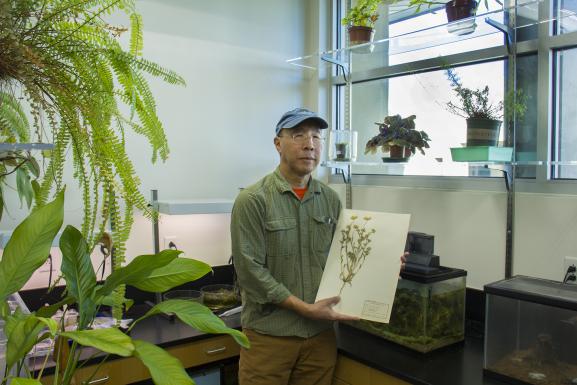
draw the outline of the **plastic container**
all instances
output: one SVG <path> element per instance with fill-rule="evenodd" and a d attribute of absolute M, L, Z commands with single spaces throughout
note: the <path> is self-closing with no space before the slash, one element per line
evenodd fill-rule
<path fill-rule="evenodd" d="M 176 299 L 189 300 L 197 302 L 202 303 L 202 295 L 200 291 L 194 290 L 173 290 L 167 292 L 163 294 L 163 299 L 166 300 Z"/>
<path fill-rule="evenodd" d="M 511 147 L 476 146 L 470 146 L 466 147 L 461 147 L 451 148 L 452 160 L 456 162 L 483 162 L 481 161 L 509 162 L 512 160 L 513 148 Z"/>
<path fill-rule="evenodd" d="M 424 268 L 420 271 L 411 272 L 406 269 L 401 273 L 402 279 L 398 283 L 389 324 L 380 323 L 363 320 L 351 323 L 355 327 L 422 353 L 426 353 L 439 348 L 464 340 L 465 310 L 466 271 L 441 266 Z"/>
<path fill-rule="evenodd" d="M 516 276 L 511 278 L 485 285 L 486 303 L 484 363 L 484 371 L 486 375 L 517 384 L 535 384 L 544 385 L 577 384 L 577 286 L 554 281 L 522 276 Z"/>
<path fill-rule="evenodd" d="M 329 158 L 331 161 L 344 162 L 352 162 L 356 161 L 357 155 L 357 132 L 348 130 L 331 130 L 329 138 Z"/>
<path fill-rule="evenodd" d="M 213 311 L 218 311 L 234 307 L 240 304 L 240 297 L 236 289 L 233 285 L 223 284 L 216 284 L 212 285 L 208 285 L 201 288 L 202 298 L 203 304 L 208 307 Z"/>

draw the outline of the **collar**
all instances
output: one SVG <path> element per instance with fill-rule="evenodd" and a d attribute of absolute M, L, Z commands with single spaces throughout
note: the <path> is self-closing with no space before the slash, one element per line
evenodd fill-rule
<path fill-rule="evenodd" d="M 283 193 L 286 192 L 292 192 L 292 187 L 288 181 L 283 177 L 280 171 L 280 167 L 277 167 L 273 173 L 274 177 L 275 185 L 279 192 Z M 321 192 L 321 187 L 320 182 L 315 179 L 311 176 L 308 183 L 307 189 L 307 193 L 311 193 L 320 194 Z"/>

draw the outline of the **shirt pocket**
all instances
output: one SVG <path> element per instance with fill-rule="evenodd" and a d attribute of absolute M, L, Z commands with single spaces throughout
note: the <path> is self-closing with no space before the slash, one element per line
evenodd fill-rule
<path fill-rule="evenodd" d="M 314 215 L 312 220 L 313 236 L 312 242 L 314 254 L 319 260 L 321 268 L 324 268 L 325 263 L 330 250 L 331 243 L 336 222 L 334 218 L 327 216 Z"/>
<path fill-rule="evenodd" d="M 297 228 L 297 223 L 295 218 L 282 218 L 265 222 L 266 237 L 267 267 L 272 276 L 280 283 L 281 283 L 291 291 L 294 289 L 295 275 L 295 258 L 297 254 L 298 245 Z"/>

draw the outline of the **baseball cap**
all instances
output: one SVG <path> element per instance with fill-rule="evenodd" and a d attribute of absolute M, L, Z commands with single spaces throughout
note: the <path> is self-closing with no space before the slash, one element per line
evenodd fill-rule
<path fill-rule="evenodd" d="M 314 112 L 303 108 L 297 108 L 283 114 L 276 126 L 276 135 L 284 128 L 293 128 L 297 126 L 303 122 L 307 120 L 312 120 L 316 122 L 319 126 L 319 128 L 324 129 L 328 128 L 328 123 Z"/>

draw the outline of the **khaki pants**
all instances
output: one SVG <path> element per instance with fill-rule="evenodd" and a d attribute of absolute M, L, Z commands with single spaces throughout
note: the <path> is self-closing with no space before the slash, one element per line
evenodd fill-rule
<path fill-rule="evenodd" d="M 331 385 L 337 356 L 336 338 L 332 329 L 307 339 L 298 337 L 280 337 L 264 335 L 248 329 L 242 330 L 247 336 L 251 345 L 250 349 L 241 348 L 239 368 L 239 385 Z"/>

